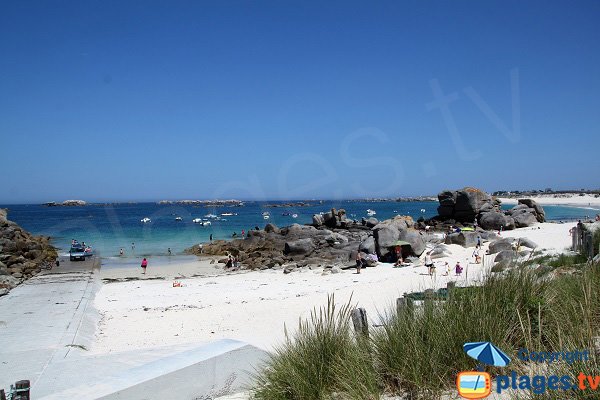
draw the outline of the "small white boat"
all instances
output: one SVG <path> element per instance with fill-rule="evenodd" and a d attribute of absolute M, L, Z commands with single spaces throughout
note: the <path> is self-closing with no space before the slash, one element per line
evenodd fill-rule
<path fill-rule="evenodd" d="M 151 222 L 151 219 L 147 217 L 146 217 L 142 219 L 141 220 L 142 223 L 147 223 Z"/>
<path fill-rule="evenodd" d="M 208 218 L 214 219 L 219 217 L 218 216 L 214 214 L 207 214 L 203 217 Z"/>
<path fill-rule="evenodd" d="M 424 209 L 419 210 L 422 212 L 420 213 L 424 213 L 427 211 Z"/>
<path fill-rule="evenodd" d="M 298 214 L 292 214 L 292 218 L 297 218 L 298 216 Z"/>
<path fill-rule="evenodd" d="M 211 225 L 211 222 L 209 221 L 204 220 L 200 218 L 196 218 L 192 220 L 192 222 L 200 225 L 203 226 Z"/>
<path fill-rule="evenodd" d="M 266 211 L 262 213 L 263 216 L 267 216 L 271 214 L 267 211 Z"/>
<path fill-rule="evenodd" d="M 234 213 L 228 212 L 226 213 L 221 213 L 221 216 L 234 216 L 238 214 L 236 213 Z"/>
<path fill-rule="evenodd" d="M 267 220 L 271 217 L 269 215 L 263 215 L 263 219 Z"/>
<path fill-rule="evenodd" d="M 179 216 L 174 219 L 177 221 L 182 221 L 182 217 L 179 217 Z"/>
<path fill-rule="evenodd" d="M 368 215 L 371 216 L 376 215 L 376 212 L 374 210 L 370 209 L 368 209 L 367 212 Z"/>

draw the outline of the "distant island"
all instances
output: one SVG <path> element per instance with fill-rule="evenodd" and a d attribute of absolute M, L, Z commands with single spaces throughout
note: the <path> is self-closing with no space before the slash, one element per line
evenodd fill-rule
<path fill-rule="evenodd" d="M 414 197 L 410 197 L 388 198 L 369 198 L 348 200 L 348 202 L 371 202 L 375 203 L 384 202 L 437 202 L 438 200 L 437 196 L 418 196 Z"/>
<path fill-rule="evenodd" d="M 245 205 L 243 201 L 231 199 L 229 200 L 162 200 L 156 203 L 162 205 L 178 204 L 185 205 L 193 205 L 209 207 L 219 207 L 223 206 L 236 207 L 241 207 Z"/>
<path fill-rule="evenodd" d="M 48 202 L 43 204 L 49 207 L 54 207 L 61 206 L 65 207 L 82 206 L 86 206 L 87 204 L 88 203 L 82 200 L 66 200 L 62 202 Z"/>

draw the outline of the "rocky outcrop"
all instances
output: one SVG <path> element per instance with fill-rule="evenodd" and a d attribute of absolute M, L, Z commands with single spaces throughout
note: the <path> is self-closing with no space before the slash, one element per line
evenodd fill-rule
<path fill-rule="evenodd" d="M 88 204 L 85 201 L 81 200 L 66 200 L 60 203 L 54 202 L 45 203 L 45 205 L 52 207 L 53 206 L 64 206 L 69 207 L 80 206 L 84 206 Z"/>
<path fill-rule="evenodd" d="M 462 189 L 454 191 L 447 190 L 438 194 L 438 199 L 440 204 L 438 208 L 438 213 L 441 218 L 446 219 L 452 219 L 459 222 L 473 222 L 480 213 L 492 211 L 498 208 L 499 202 L 483 191 L 479 189 L 470 187 L 466 187 Z"/>
<path fill-rule="evenodd" d="M 542 206 L 541 207 L 538 203 L 531 199 L 520 199 L 519 198 L 518 203 L 526 206 L 529 208 L 534 210 L 534 215 L 535 215 L 538 222 L 545 222 L 545 212 Z"/>
<path fill-rule="evenodd" d="M 32 235 L 13 222 L 7 219 L 7 211 L 0 208 L 0 289 L 11 289 L 25 280 L 39 273 L 43 264 L 48 263 L 54 263 L 57 257 L 56 249 L 50 245 L 50 238 L 46 237 L 37 237 Z"/>
<path fill-rule="evenodd" d="M 480 237 L 479 232 L 460 232 L 456 233 L 448 234 L 445 239 L 445 244 L 456 244 L 460 245 L 464 247 L 472 247 L 476 246 L 478 242 L 478 237 Z"/>
<path fill-rule="evenodd" d="M 346 267 L 353 266 L 357 253 L 362 252 L 366 259 L 368 254 L 387 257 L 393 251 L 396 241 L 401 240 L 410 243 L 412 252 L 419 256 L 425 249 L 425 239 L 415 228 L 412 218 L 399 216 L 387 221 L 380 222 L 370 228 L 361 221 L 348 220 L 344 210 L 332 210 L 332 212 L 313 216 L 313 225 L 303 225 L 295 224 L 281 229 L 272 224 L 267 224 L 263 230 L 255 230 L 248 232 L 247 238 L 228 241 L 219 240 L 189 248 L 188 253 L 207 256 L 222 256 L 228 253 L 238 256 L 243 266 L 251 269 L 260 268 L 273 268 L 282 266 L 288 270 L 309 265 L 324 265 L 338 264 Z M 366 265 L 376 265 L 371 257 Z M 369 224 L 376 223 L 370 219 Z"/>
<path fill-rule="evenodd" d="M 376 251 L 379 257 L 385 259 L 389 257 L 393 253 L 396 242 L 400 240 L 410 243 L 411 249 L 415 255 L 420 256 L 425 249 L 425 241 L 421 233 L 414 228 L 414 222 L 411 217 L 402 216 L 398 216 L 392 219 L 384 221 L 373 227 L 373 235 L 376 246 Z"/>
<path fill-rule="evenodd" d="M 489 230 L 511 230 L 515 228 L 515 222 L 513 218 L 504 214 L 500 212 L 487 212 L 480 215 L 478 221 L 479 225 L 484 229 Z"/>
<path fill-rule="evenodd" d="M 512 246 L 514 239 L 510 238 L 503 238 L 494 241 L 490 243 L 489 248 L 489 254 L 493 254 L 498 253 L 502 251 L 508 250 L 512 250 Z"/>
<path fill-rule="evenodd" d="M 542 207 L 533 200 L 529 199 L 520 199 L 519 204 L 506 212 L 506 214 L 513 218 L 515 222 L 516 228 L 532 226 L 538 222 L 545 222 L 545 213 Z"/>
<path fill-rule="evenodd" d="M 518 205 L 506 211 L 500 209 L 500 201 L 479 189 L 468 187 L 459 190 L 451 191 L 447 190 L 438 194 L 439 205 L 438 210 L 438 216 L 428 223 L 436 225 L 436 221 L 447 221 L 453 224 L 473 224 L 477 223 L 484 230 L 511 230 L 515 228 L 531 226 L 536 223 L 545 221 L 545 216 L 543 208 L 531 199 L 520 199 Z"/>

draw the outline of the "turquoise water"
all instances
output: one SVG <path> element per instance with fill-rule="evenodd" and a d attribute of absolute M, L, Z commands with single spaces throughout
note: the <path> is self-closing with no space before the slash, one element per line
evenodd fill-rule
<path fill-rule="evenodd" d="M 173 254 L 181 254 L 184 249 L 198 243 L 207 242 L 212 233 L 214 239 L 229 239 L 235 231 L 238 235 L 256 227 L 263 228 L 268 221 L 282 227 L 296 222 L 302 224 L 311 223 L 313 214 L 328 211 L 332 208 L 345 208 L 350 218 L 359 219 L 367 216 L 367 209 L 373 209 L 378 213 L 374 216 L 380 220 L 391 218 L 396 215 L 411 215 L 415 220 L 421 216 L 428 218 L 437 214 L 438 202 L 385 202 L 326 201 L 312 203 L 311 207 L 285 208 L 269 208 L 264 206 L 278 202 L 250 202 L 242 207 L 207 207 L 172 205 L 159 205 L 155 203 L 100 205 L 91 205 L 83 207 L 48 207 L 40 205 L 8 205 L 0 207 L 9 209 L 9 218 L 34 234 L 51 236 L 55 246 L 64 251 L 68 250 L 72 237 L 89 244 L 104 257 L 117 257 L 122 247 L 127 257 L 134 256 L 166 255 L 169 247 Z M 559 206 L 545 206 L 546 215 L 549 220 L 573 220 L 595 215 L 600 210 Z M 203 218 L 207 214 L 219 215 L 223 213 L 238 213 L 233 216 L 223 216 L 221 220 L 213 220 L 211 226 L 201 226 L 192 222 L 193 218 Z M 263 219 L 262 212 L 270 212 L 270 220 Z M 147 216 L 152 221 L 145 224 L 139 221 Z M 183 221 L 176 221 L 175 216 L 180 216 Z M 292 218 L 289 214 L 297 214 L 297 218 Z"/>

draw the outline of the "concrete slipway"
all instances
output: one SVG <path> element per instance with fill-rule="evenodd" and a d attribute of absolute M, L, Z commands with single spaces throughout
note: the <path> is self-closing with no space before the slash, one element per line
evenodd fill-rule
<path fill-rule="evenodd" d="M 43 273 L 14 289 L 7 295 L 0 298 L 0 388 L 8 389 L 15 381 L 26 379 L 31 381 L 31 395 L 33 400 L 96 399 L 110 400 L 123 399 L 133 400 L 152 399 L 210 399 L 240 390 L 247 386 L 256 367 L 267 356 L 264 351 L 238 341 L 229 340 L 149 349 L 89 356 L 85 350 L 93 339 L 98 316 L 92 305 L 94 296 L 100 284 L 94 277 L 93 270 L 98 267 L 97 259 L 78 263 L 63 262 L 61 267 Z"/>

